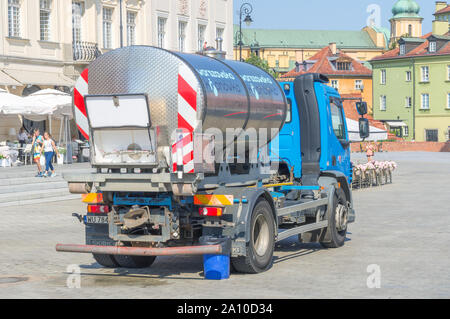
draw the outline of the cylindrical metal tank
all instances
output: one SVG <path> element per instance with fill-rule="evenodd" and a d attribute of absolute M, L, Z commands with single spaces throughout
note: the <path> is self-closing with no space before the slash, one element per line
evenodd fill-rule
<path fill-rule="evenodd" d="M 158 146 L 171 144 L 170 137 L 173 131 L 178 128 L 187 126 L 194 131 L 204 131 L 210 128 L 216 128 L 225 133 L 227 129 L 264 129 L 281 128 L 286 118 L 286 102 L 282 89 L 272 76 L 260 69 L 250 64 L 235 61 L 219 60 L 206 56 L 167 51 L 163 49 L 147 46 L 131 46 L 111 51 L 99 57 L 89 65 L 89 77 L 88 94 L 93 95 L 136 94 L 147 93 L 152 126 L 159 128 Z"/>

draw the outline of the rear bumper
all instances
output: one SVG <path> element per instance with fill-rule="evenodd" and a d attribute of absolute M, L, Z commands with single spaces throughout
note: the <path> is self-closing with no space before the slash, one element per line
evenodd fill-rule
<path fill-rule="evenodd" d="M 185 255 L 222 254 L 227 253 L 224 245 L 219 244 L 213 245 L 191 246 L 157 248 L 135 247 L 109 246 L 89 245 L 67 244 L 56 244 L 56 251 L 61 252 L 88 253 L 100 254 L 117 255 L 147 256 L 162 256 Z"/>

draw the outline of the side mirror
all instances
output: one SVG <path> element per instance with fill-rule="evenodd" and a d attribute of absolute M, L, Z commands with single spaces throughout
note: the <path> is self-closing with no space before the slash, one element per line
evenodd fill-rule
<path fill-rule="evenodd" d="M 356 104 L 357 112 L 362 116 L 366 114 L 367 114 L 367 103 L 365 102 L 357 102 Z"/>
<path fill-rule="evenodd" d="M 360 138 L 364 139 L 370 136 L 370 131 L 369 122 L 367 118 L 360 118 L 359 121 L 359 130 Z"/>

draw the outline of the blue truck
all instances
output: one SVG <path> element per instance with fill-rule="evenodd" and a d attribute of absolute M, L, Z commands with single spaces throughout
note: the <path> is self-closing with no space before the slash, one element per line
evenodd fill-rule
<path fill-rule="evenodd" d="M 63 252 L 92 253 L 96 261 L 106 267 L 149 267 L 158 255 L 203 255 L 223 258 L 205 258 L 205 268 L 220 264 L 245 273 L 258 273 L 271 269 L 275 243 L 295 235 L 302 242 L 319 242 L 323 247 L 336 248 L 344 245 L 348 224 L 355 220 L 351 188 L 352 166 L 350 159 L 350 146 L 342 100 L 338 92 L 327 85 L 328 79 L 320 74 L 304 74 L 290 81 L 278 82 L 266 72 L 250 64 L 207 56 L 174 52 L 147 46 L 132 46 L 111 51 L 93 61 L 75 89 L 74 111 L 78 128 L 90 139 L 92 174 L 65 175 L 71 192 L 83 194 L 83 200 L 87 205 L 87 213 L 75 214 L 85 225 L 86 244 L 57 244 L 56 249 Z M 363 117 L 360 121 L 360 137 L 368 136 L 368 122 Z M 365 103 L 357 103 L 358 111 L 363 115 L 367 112 Z M 266 129 L 273 133 L 258 134 Z"/>

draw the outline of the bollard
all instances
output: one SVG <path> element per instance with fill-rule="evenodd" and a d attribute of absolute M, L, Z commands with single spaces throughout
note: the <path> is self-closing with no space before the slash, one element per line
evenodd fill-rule
<path fill-rule="evenodd" d="M 203 256 L 204 274 L 204 279 L 215 280 L 228 279 L 230 275 L 230 260 L 231 240 L 228 238 L 216 238 L 208 236 L 205 236 L 200 238 L 201 245 L 216 245 L 220 244 L 222 247 L 222 254 L 206 254 Z"/>

